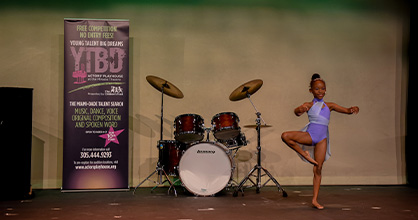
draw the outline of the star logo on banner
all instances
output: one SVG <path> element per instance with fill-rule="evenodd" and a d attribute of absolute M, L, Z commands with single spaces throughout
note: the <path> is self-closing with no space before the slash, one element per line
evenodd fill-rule
<path fill-rule="evenodd" d="M 119 144 L 119 142 L 117 138 L 118 135 L 124 131 L 124 129 L 118 130 L 119 131 L 114 131 L 113 127 L 111 126 L 109 129 L 108 133 L 106 134 L 99 135 L 100 138 L 106 139 L 105 146 L 103 147 L 106 147 L 109 143 L 113 142 L 117 144 Z"/>

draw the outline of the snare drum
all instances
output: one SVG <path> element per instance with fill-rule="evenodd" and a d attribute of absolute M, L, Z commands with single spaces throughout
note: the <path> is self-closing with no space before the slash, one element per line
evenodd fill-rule
<path fill-rule="evenodd" d="M 186 145 L 180 143 L 174 140 L 161 140 L 163 141 L 159 141 L 159 146 L 162 150 L 163 158 L 162 162 L 163 168 L 167 175 L 173 176 L 177 176 L 178 174 L 178 167 L 179 163 L 184 151 L 186 150 Z"/>
<path fill-rule="evenodd" d="M 203 140 L 204 136 L 204 122 L 203 118 L 199 115 L 195 114 L 184 114 L 176 117 L 174 123 L 174 129 L 175 129 L 174 133 L 175 139 L 181 142 L 186 143 L 190 143 Z"/>
<path fill-rule="evenodd" d="M 215 138 L 219 140 L 227 140 L 232 139 L 236 137 L 240 134 L 240 128 L 238 124 L 239 122 L 239 118 L 235 113 L 231 112 L 222 112 L 224 113 L 215 114 L 217 115 L 213 116 L 212 121 L 211 120 L 214 136 Z"/>
<path fill-rule="evenodd" d="M 235 149 L 240 147 L 245 146 L 247 145 L 247 141 L 245 135 L 246 134 L 240 133 L 237 137 L 227 140 L 217 140 L 228 148 L 231 149 Z"/>
<path fill-rule="evenodd" d="M 179 168 L 179 176 L 183 184 L 188 191 L 199 196 L 211 196 L 217 193 L 226 187 L 232 177 L 233 169 L 233 162 L 228 149 L 222 144 L 214 142 L 202 142 L 191 146 L 185 151 L 180 161 Z"/>

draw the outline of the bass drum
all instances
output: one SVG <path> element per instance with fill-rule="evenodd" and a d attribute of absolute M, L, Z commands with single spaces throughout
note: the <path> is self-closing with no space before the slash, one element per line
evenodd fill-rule
<path fill-rule="evenodd" d="M 225 146 L 219 143 L 211 142 L 202 142 L 192 146 L 185 151 L 179 163 L 179 176 L 185 188 L 192 193 L 199 196 L 212 196 L 226 187 L 232 177 L 233 169 L 233 164 L 230 152 Z"/>

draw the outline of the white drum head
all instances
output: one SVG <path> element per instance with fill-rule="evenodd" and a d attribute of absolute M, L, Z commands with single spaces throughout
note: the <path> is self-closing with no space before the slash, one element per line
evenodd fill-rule
<path fill-rule="evenodd" d="M 220 143 L 203 142 L 192 146 L 183 154 L 179 164 L 179 175 L 182 182 L 188 191 L 196 195 L 205 196 L 210 196 L 215 194 L 225 188 L 231 178 L 232 172 L 232 164 L 230 156 L 225 152 L 229 150 Z"/>

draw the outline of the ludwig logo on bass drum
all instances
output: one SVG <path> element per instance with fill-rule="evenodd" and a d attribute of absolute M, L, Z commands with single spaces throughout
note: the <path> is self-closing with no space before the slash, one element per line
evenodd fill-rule
<path fill-rule="evenodd" d="M 200 154 L 215 154 L 215 150 L 197 150 L 197 153 Z"/>

